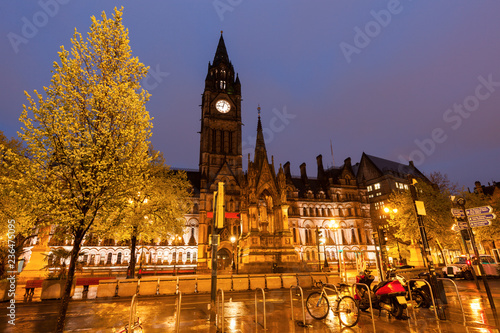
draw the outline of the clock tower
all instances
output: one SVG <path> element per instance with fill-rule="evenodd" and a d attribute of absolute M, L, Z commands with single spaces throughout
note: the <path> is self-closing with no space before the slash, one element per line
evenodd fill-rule
<path fill-rule="evenodd" d="M 199 169 L 201 176 L 201 187 L 209 186 L 225 162 L 233 172 L 235 177 L 239 178 L 242 174 L 241 103 L 241 86 L 237 73 L 236 78 L 233 66 L 229 60 L 222 34 L 221 35 L 212 64 L 208 64 L 208 71 L 205 81 L 205 88 L 202 96 Z"/>
<path fill-rule="evenodd" d="M 241 84 L 229 59 L 222 34 L 221 34 L 213 62 L 208 64 L 208 71 L 205 81 L 205 88 L 202 95 L 199 167 L 200 186 L 199 219 L 198 266 L 200 270 L 211 268 L 209 238 L 212 231 L 213 220 L 212 216 L 213 194 L 216 190 L 218 182 L 223 182 L 225 190 L 225 207 L 226 215 L 224 229 L 218 231 L 220 238 L 218 257 L 227 258 L 233 250 L 233 246 L 230 241 L 232 236 L 238 237 L 240 233 L 240 221 L 239 217 L 241 186 L 243 180 L 242 159 Z"/>

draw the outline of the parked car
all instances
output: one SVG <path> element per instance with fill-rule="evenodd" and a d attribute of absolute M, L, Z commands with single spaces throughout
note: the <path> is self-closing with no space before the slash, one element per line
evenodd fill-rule
<path fill-rule="evenodd" d="M 442 269 L 443 277 L 452 278 L 463 278 L 469 280 L 473 279 L 472 270 L 472 265 L 477 265 L 477 259 L 476 261 L 472 255 L 472 262 L 468 260 L 466 256 L 459 256 L 454 259 L 452 264 L 447 266 Z M 488 255 L 480 255 L 480 260 L 484 270 L 486 276 L 499 277 L 500 275 L 500 265 L 496 263 L 492 257 Z M 480 273 L 479 272 L 476 268 L 476 273 Z"/>

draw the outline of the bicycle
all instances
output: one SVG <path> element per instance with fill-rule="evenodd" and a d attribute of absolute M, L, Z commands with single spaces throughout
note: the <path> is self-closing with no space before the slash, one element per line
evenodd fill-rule
<path fill-rule="evenodd" d="M 359 310 L 358 303 L 350 296 L 341 294 L 343 289 L 350 287 L 346 284 L 340 283 L 338 289 L 336 286 L 329 284 L 324 284 L 321 280 L 315 285 L 321 288 L 321 290 L 312 292 L 308 297 L 306 301 L 306 307 L 309 314 L 314 318 L 319 320 L 325 318 L 328 314 L 330 307 L 328 296 L 325 289 L 335 290 L 336 294 L 336 304 L 335 308 L 332 308 L 334 315 L 338 316 L 341 323 L 342 324 L 347 327 L 353 327 L 358 323 L 359 317 Z M 341 292 L 339 293 L 339 288 Z"/>

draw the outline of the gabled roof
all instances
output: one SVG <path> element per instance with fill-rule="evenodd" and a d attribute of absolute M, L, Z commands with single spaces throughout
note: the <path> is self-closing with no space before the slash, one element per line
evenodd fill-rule
<path fill-rule="evenodd" d="M 409 174 L 417 177 L 426 178 L 422 173 L 411 164 L 407 165 L 396 162 L 378 157 L 370 155 L 363 153 L 363 156 L 366 156 L 375 166 L 382 174 L 393 174 L 402 178 L 406 178 Z"/>

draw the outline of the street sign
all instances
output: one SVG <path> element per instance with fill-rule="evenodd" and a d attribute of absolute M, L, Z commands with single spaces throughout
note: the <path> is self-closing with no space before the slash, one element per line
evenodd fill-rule
<path fill-rule="evenodd" d="M 482 207 L 478 207 L 467 209 L 466 210 L 467 215 L 470 219 L 471 216 L 486 214 L 493 213 L 493 208 L 490 206 L 480 206 Z M 456 217 L 465 217 L 465 216 L 462 209 L 452 208 L 451 211 L 452 215 Z"/>
<path fill-rule="evenodd" d="M 492 223 L 491 222 L 490 220 L 486 220 L 482 221 L 472 222 L 470 223 L 471 227 L 475 227 L 488 226 Z"/>
<path fill-rule="evenodd" d="M 492 225 L 490 220 L 479 220 L 477 221 L 473 221 L 475 222 L 470 221 L 470 226 L 473 227 L 479 227 Z M 468 229 L 467 222 L 458 221 L 456 225 L 457 227 L 457 229 Z"/>
<path fill-rule="evenodd" d="M 476 215 L 468 216 L 469 221 L 472 225 L 473 222 L 478 222 L 492 220 L 496 218 L 496 215 L 494 214 L 483 214 L 481 215 Z"/>
<path fill-rule="evenodd" d="M 478 207 L 467 209 L 466 210 L 468 216 L 473 215 L 477 215 L 491 213 L 493 212 L 493 208 L 490 206 L 480 206 L 482 207 Z"/>

